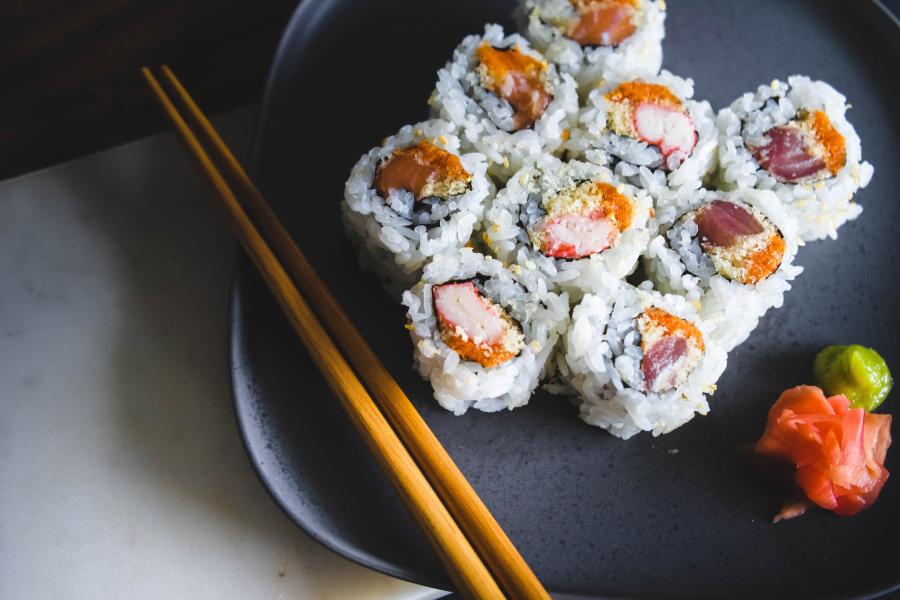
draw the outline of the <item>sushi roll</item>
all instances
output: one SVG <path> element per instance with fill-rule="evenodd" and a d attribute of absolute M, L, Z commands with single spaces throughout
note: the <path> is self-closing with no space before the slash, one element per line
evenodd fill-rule
<path fill-rule="evenodd" d="M 486 174 L 487 160 L 480 153 L 460 153 L 460 144 L 453 125 L 442 120 L 431 120 L 405 127 L 363 156 L 354 167 L 346 184 L 342 213 L 348 236 L 359 247 L 360 264 L 383 278 L 386 289 L 396 297 L 419 280 L 425 261 L 437 252 L 458 248 L 468 243 L 482 216 L 486 200 L 494 193 L 494 185 Z"/>
<path fill-rule="evenodd" d="M 769 85 L 761 85 L 755 93 L 746 93 L 720 112 L 717 118 L 720 138 L 719 153 L 719 179 L 725 188 L 750 187 L 775 191 L 797 222 L 799 236 L 806 241 L 838 236 L 836 231 L 842 224 L 859 216 L 863 208 L 852 200 L 857 191 L 868 184 L 873 174 L 873 167 L 862 159 L 860 138 L 845 116 L 848 107 L 845 97 L 825 82 L 812 80 L 804 76 L 792 76 L 785 82 L 775 80 Z"/>
<path fill-rule="evenodd" d="M 708 102 L 692 100 L 693 82 L 664 71 L 657 77 L 645 77 L 605 83 L 589 94 L 587 104 L 579 118 L 579 127 L 572 131 L 567 147 L 570 153 L 599 164 L 612 164 L 616 174 L 648 190 L 656 198 L 673 195 L 673 190 L 684 188 L 689 191 L 700 187 L 705 176 L 714 169 L 716 155 L 717 133 L 714 114 Z"/>
<path fill-rule="evenodd" d="M 790 283 L 803 269 L 793 263 L 800 241 L 796 233 L 796 224 L 772 191 L 743 189 L 732 192 L 705 192 L 702 204 L 684 214 L 649 244 L 646 255 L 646 272 L 659 290 L 686 295 L 688 300 L 698 304 L 701 317 L 712 326 L 711 339 L 727 352 L 743 342 L 769 308 L 782 306 L 784 293 L 790 289 Z"/>
<path fill-rule="evenodd" d="M 604 78 L 634 75 L 654 76 L 659 73 L 662 63 L 662 41 L 664 37 L 665 5 L 663 1 L 641 0 L 524 0 L 520 5 L 520 18 L 528 39 L 565 73 L 572 74 L 585 94 Z"/>
<path fill-rule="evenodd" d="M 456 414 L 463 414 L 471 407 L 488 412 L 510 409 L 526 404 L 548 365 L 560 337 L 568 325 L 569 307 L 567 296 L 548 291 L 545 281 L 536 273 L 521 271 L 515 275 L 497 260 L 464 248 L 435 256 L 425 268 L 422 281 L 403 294 L 402 302 L 407 308 L 408 327 L 414 346 L 414 359 L 417 370 L 433 387 L 435 398 L 442 407 Z"/>
<path fill-rule="evenodd" d="M 486 25 L 483 35 L 472 35 L 465 38 L 455 51 L 452 60 L 438 72 L 438 83 L 429 101 L 433 114 L 459 126 L 463 148 L 483 152 L 491 162 L 490 173 L 502 180 L 521 167 L 526 160 L 535 158 L 545 152 L 556 152 L 560 147 L 578 111 L 577 85 L 569 74 L 561 74 L 518 33 L 506 36 L 499 25 Z"/>
<path fill-rule="evenodd" d="M 563 162 L 551 156 L 526 167 L 514 175 L 492 201 L 485 213 L 483 240 L 492 253 L 506 264 L 536 268 L 545 273 L 549 281 L 576 301 L 585 293 L 605 284 L 606 278 L 620 279 L 633 271 L 650 238 L 648 226 L 652 202 L 647 192 L 618 180 L 609 169 L 590 163 L 578 161 Z"/>
<path fill-rule="evenodd" d="M 662 294 L 653 290 L 646 282 L 638 288 L 622 281 L 619 287 L 600 294 L 589 294 L 576 306 L 557 361 L 558 373 L 579 396 L 581 419 L 589 424 L 603 428 L 616 437 L 627 439 L 645 430 L 655 435 L 668 433 L 687 422 L 696 414 L 707 414 L 709 406 L 705 396 L 714 392 L 716 383 L 726 365 L 726 354 L 709 337 L 709 326 L 700 319 L 693 305 L 682 296 Z"/>

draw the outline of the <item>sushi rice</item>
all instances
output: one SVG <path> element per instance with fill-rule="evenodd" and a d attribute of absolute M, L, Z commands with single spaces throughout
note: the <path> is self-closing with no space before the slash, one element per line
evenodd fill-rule
<path fill-rule="evenodd" d="M 399 298 L 402 292 L 419 280 L 426 260 L 438 252 L 460 247 L 468 243 L 473 231 L 479 228 L 486 200 L 494 194 L 494 185 L 486 173 L 487 162 L 483 154 L 475 153 L 460 153 L 460 144 L 453 124 L 435 119 L 403 127 L 396 135 L 386 138 L 381 146 L 373 148 L 358 161 L 346 183 L 342 214 L 348 236 L 358 248 L 360 264 L 381 278 L 386 289 L 394 297 Z M 392 157 L 395 151 L 412 147 L 424 140 L 458 157 L 462 166 L 471 177 L 467 190 L 446 199 L 416 200 L 414 194 L 405 189 L 391 189 L 384 199 L 374 185 L 379 167 Z"/>
<path fill-rule="evenodd" d="M 787 82 L 774 80 L 768 85 L 761 85 L 755 93 L 747 92 L 717 115 L 719 134 L 719 184 L 725 188 L 750 187 L 775 191 L 797 222 L 799 236 L 806 241 L 837 237 L 837 230 L 842 224 L 859 216 L 863 207 L 854 201 L 854 195 L 869 183 L 873 174 L 873 166 L 863 161 L 860 139 L 852 125 L 846 119 L 847 99 L 827 83 L 796 75 L 788 78 Z M 770 129 L 784 125 L 799 117 L 801 111 L 824 111 L 831 124 L 844 139 L 846 156 L 843 167 L 834 175 L 815 182 L 791 183 L 778 180 L 759 164 L 748 147 L 759 143 Z"/>
<path fill-rule="evenodd" d="M 871 180 L 874 168 L 862 159 L 860 139 L 846 118 L 847 100 L 827 83 L 796 75 L 746 93 L 716 115 L 708 102 L 694 99 L 694 82 L 661 69 L 666 8 L 663 0 L 520 0 L 517 15 L 523 36 L 489 23 L 481 34 L 464 38 L 439 74 L 429 102 L 433 119 L 405 127 L 359 159 L 346 184 L 342 213 L 348 235 L 358 247 L 361 265 L 376 273 L 405 306 L 416 370 L 431 384 L 438 404 L 459 416 L 474 408 L 488 413 L 524 406 L 543 379 L 545 390 L 575 397 L 581 420 L 624 440 L 643 432 L 666 434 L 707 411 L 730 352 L 746 339 L 769 309 L 781 307 L 793 281 L 804 270 L 793 262 L 804 241 L 837 236 L 838 228 L 863 210 L 852 197 Z M 630 283 L 640 261 L 647 281 Z"/>
<path fill-rule="evenodd" d="M 618 180 L 608 168 L 582 161 L 563 162 L 552 157 L 548 157 L 518 171 L 494 198 L 485 213 L 483 240 L 492 253 L 506 264 L 518 268 L 538 268 L 558 290 L 566 291 L 572 301 L 578 301 L 584 293 L 606 285 L 609 278 L 620 279 L 634 271 L 641 254 L 648 244 L 650 233 L 648 226 L 652 204 L 651 198 L 645 191 Z M 614 188 L 628 200 L 631 214 L 629 224 L 615 236 L 610 247 L 581 258 L 548 256 L 534 244 L 524 223 L 537 221 L 546 215 L 546 203 L 561 191 L 570 191 L 578 186 L 600 182 Z"/>
<path fill-rule="evenodd" d="M 578 395 L 580 404 L 579 415 L 586 423 L 603 428 L 616 437 L 627 439 L 643 431 L 651 432 L 655 436 L 668 433 L 692 419 L 695 414 L 706 415 L 710 408 L 705 396 L 714 392 L 716 382 L 726 367 L 727 355 L 709 337 L 710 326 L 700 319 L 695 307 L 683 296 L 658 293 L 646 282 L 636 287 L 622 281 L 618 287 L 595 294 L 587 294 L 573 310 L 571 325 L 565 336 L 557 361 L 558 373 Z M 641 365 L 645 355 L 641 345 L 642 341 L 638 323 L 642 314 L 650 308 L 657 308 L 693 324 L 702 336 L 704 348 L 696 364 L 676 387 L 659 392 L 647 391 Z"/>
<path fill-rule="evenodd" d="M 481 152 L 490 160 L 490 174 L 503 181 L 527 162 L 543 154 L 558 152 L 578 112 L 577 87 L 571 75 L 559 73 L 554 65 L 547 62 L 543 55 L 532 48 L 527 40 L 518 34 L 505 35 L 501 25 L 487 24 L 482 35 L 470 35 L 462 41 L 445 67 L 439 70 L 437 84 L 429 100 L 433 115 L 454 123 L 458 128 L 463 149 Z M 515 109 L 510 102 L 485 88 L 478 53 L 484 47 L 520 53 L 544 69 L 546 91 L 549 95 L 548 103 L 537 119 L 528 127 L 518 128 L 515 123 Z"/>
<path fill-rule="evenodd" d="M 543 277 L 535 271 L 525 270 L 514 273 L 504 267 L 500 261 L 480 254 L 468 248 L 437 254 L 426 266 L 421 282 L 403 294 L 402 303 L 407 309 L 408 328 L 414 345 L 414 362 L 420 374 L 432 383 L 435 398 L 441 406 L 458 415 L 465 413 L 470 407 L 488 412 L 515 408 L 527 404 L 554 353 L 558 340 L 568 327 L 569 305 L 567 296 L 549 291 Z M 432 289 L 441 284 L 474 280 L 484 295 L 503 309 L 521 328 L 524 342 L 517 356 L 497 366 L 485 367 L 477 362 L 464 360 L 444 342 L 439 329 Z"/>
<path fill-rule="evenodd" d="M 800 242 L 794 220 L 781 204 L 777 196 L 772 191 L 741 189 L 731 193 L 707 191 L 696 196 L 699 201 L 692 209 L 650 241 L 645 257 L 645 271 L 658 290 L 679 294 L 699 307 L 699 314 L 710 327 L 710 338 L 725 351 L 730 351 L 745 340 L 757 325 L 760 318 L 770 309 L 782 306 L 785 292 L 791 289 L 790 282 L 802 272 L 802 267 L 793 264 Z M 698 225 L 695 219 L 697 209 L 718 199 L 739 203 L 755 211 L 760 222 L 766 220 L 775 227 L 784 239 L 783 253 L 775 271 L 755 283 L 746 283 L 726 277 L 719 273 L 711 258 L 701 247 Z"/>
<path fill-rule="evenodd" d="M 617 176 L 645 189 L 663 204 L 679 203 L 683 195 L 701 187 L 704 178 L 714 170 L 718 140 L 715 116 L 708 101 L 693 100 L 693 80 L 679 77 L 663 69 L 657 77 L 648 77 L 633 73 L 624 78 L 607 81 L 589 94 L 586 104 L 580 114 L 578 127 L 574 129 L 566 145 L 569 155 L 600 164 L 611 164 Z M 665 156 L 658 145 L 633 137 L 616 133 L 610 125 L 615 118 L 616 104 L 608 97 L 629 84 L 634 85 L 648 84 L 652 87 L 666 90 L 689 118 L 694 130 L 694 145 L 688 154 L 674 153 L 671 158 Z M 654 106 L 656 102 L 651 100 L 640 105 Z"/>
<path fill-rule="evenodd" d="M 641 0 L 634 2 L 635 9 L 633 20 L 635 31 L 618 45 L 582 45 L 567 35 L 571 24 L 578 19 L 578 12 L 572 0 L 525 0 L 520 3 L 518 16 L 531 43 L 545 54 L 548 60 L 558 65 L 561 72 L 573 75 L 585 95 L 605 79 L 629 77 L 640 75 L 653 76 L 658 74 L 662 65 L 662 41 L 665 35 L 665 3 L 661 1 Z"/>

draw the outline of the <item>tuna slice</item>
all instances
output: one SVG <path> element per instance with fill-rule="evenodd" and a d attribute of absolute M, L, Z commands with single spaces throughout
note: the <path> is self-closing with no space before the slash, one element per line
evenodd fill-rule
<path fill-rule="evenodd" d="M 688 342 L 681 336 L 668 336 L 660 339 L 645 352 L 641 363 L 641 367 L 647 389 L 652 392 L 659 392 L 671 387 L 676 379 L 676 369 L 679 363 L 688 353 Z"/>
<path fill-rule="evenodd" d="M 555 258 L 576 259 L 586 257 L 602 251 L 611 246 L 618 232 L 614 224 L 600 213 L 588 214 L 566 214 L 552 218 L 546 218 L 539 222 L 536 229 L 541 239 L 541 250 L 545 255 Z"/>
<path fill-rule="evenodd" d="M 671 155 L 677 155 L 683 159 L 690 155 L 696 143 L 696 135 L 693 123 L 689 116 L 682 111 L 650 103 L 644 103 L 636 107 L 633 116 L 635 129 L 641 139 L 658 147 L 666 159 Z"/>
<path fill-rule="evenodd" d="M 824 160 L 811 151 L 807 134 L 796 127 L 788 126 L 780 126 L 769 130 L 764 136 L 765 142 L 762 146 L 753 148 L 754 157 L 760 165 L 780 181 L 787 182 L 796 182 L 815 175 L 827 166 Z"/>
<path fill-rule="evenodd" d="M 516 323 L 505 314 L 502 309 L 480 294 L 472 281 L 434 285 L 432 292 L 442 338 L 449 347 L 458 353 L 463 360 L 477 362 L 486 367 L 496 366 L 516 356 L 523 346 L 524 339 Z"/>
<path fill-rule="evenodd" d="M 749 211 L 734 203 L 721 200 L 714 200 L 698 211 L 695 221 L 697 224 L 702 241 L 717 246 L 727 248 L 732 247 L 740 237 L 758 234 L 764 231 L 762 224 Z"/>
<path fill-rule="evenodd" d="M 634 9 L 627 0 L 600 0 L 589 3 L 583 10 L 580 18 L 569 31 L 569 37 L 583 46 L 616 46 L 632 35 L 636 29 L 632 19 Z"/>

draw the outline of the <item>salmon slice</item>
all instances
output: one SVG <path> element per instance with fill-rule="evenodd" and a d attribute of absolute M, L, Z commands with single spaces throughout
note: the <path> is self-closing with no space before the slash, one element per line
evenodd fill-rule
<path fill-rule="evenodd" d="M 546 77 L 548 67 L 547 63 L 521 52 L 516 48 L 495 48 L 484 42 L 476 51 L 482 86 L 508 102 L 514 111 L 513 119 L 515 130 L 525 129 L 532 126 L 543 114 L 552 99 Z"/>
<path fill-rule="evenodd" d="M 634 19 L 636 12 L 636 0 L 571 0 L 580 17 L 570 27 L 567 36 L 583 46 L 615 46 L 620 44 L 633 34 L 636 30 Z"/>
<path fill-rule="evenodd" d="M 381 198 L 387 198 L 391 189 L 401 189 L 409 191 L 417 201 L 433 197 L 448 200 L 451 196 L 466 193 L 473 176 L 465 170 L 458 156 L 439 147 L 426 140 L 407 148 L 395 150 L 392 155 L 382 162 L 377 168 L 374 185 Z"/>
<path fill-rule="evenodd" d="M 464 360 L 476 362 L 485 367 L 494 367 L 510 360 L 519 354 L 524 345 L 524 336 L 518 323 L 509 316 L 501 306 L 482 295 L 473 281 L 466 281 L 435 285 L 432 289 L 435 311 L 442 340 Z"/>

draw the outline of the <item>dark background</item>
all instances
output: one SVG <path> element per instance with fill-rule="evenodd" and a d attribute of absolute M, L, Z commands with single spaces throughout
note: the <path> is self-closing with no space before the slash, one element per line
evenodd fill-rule
<path fill-rule="evenodd" d="M 266 75 L 279 39 L 298 0 L 22 0 L 0 0 L 0 180 L 134 139 L 164 128 L 166 124 L 147 92 L 139 72 L 140 67 L 169 63 L 205 109 L 213 113 L 257 102 L 261 96 Z"/>
<path fill-rule="evenodd" d="M 118 144 L 164 129 L 165 124 L 146 92 L 138 71 L 141 66 L 169 63 L 206 110 L 213 114 L 259 101 L 272 57 L 297 0 L 14 0 L 0 1 L 0 180 Z M 896 13 L 900 8 L 900 0 L 883 0 Z M 442 7 L 453 6 L 431 0 Z"/>

